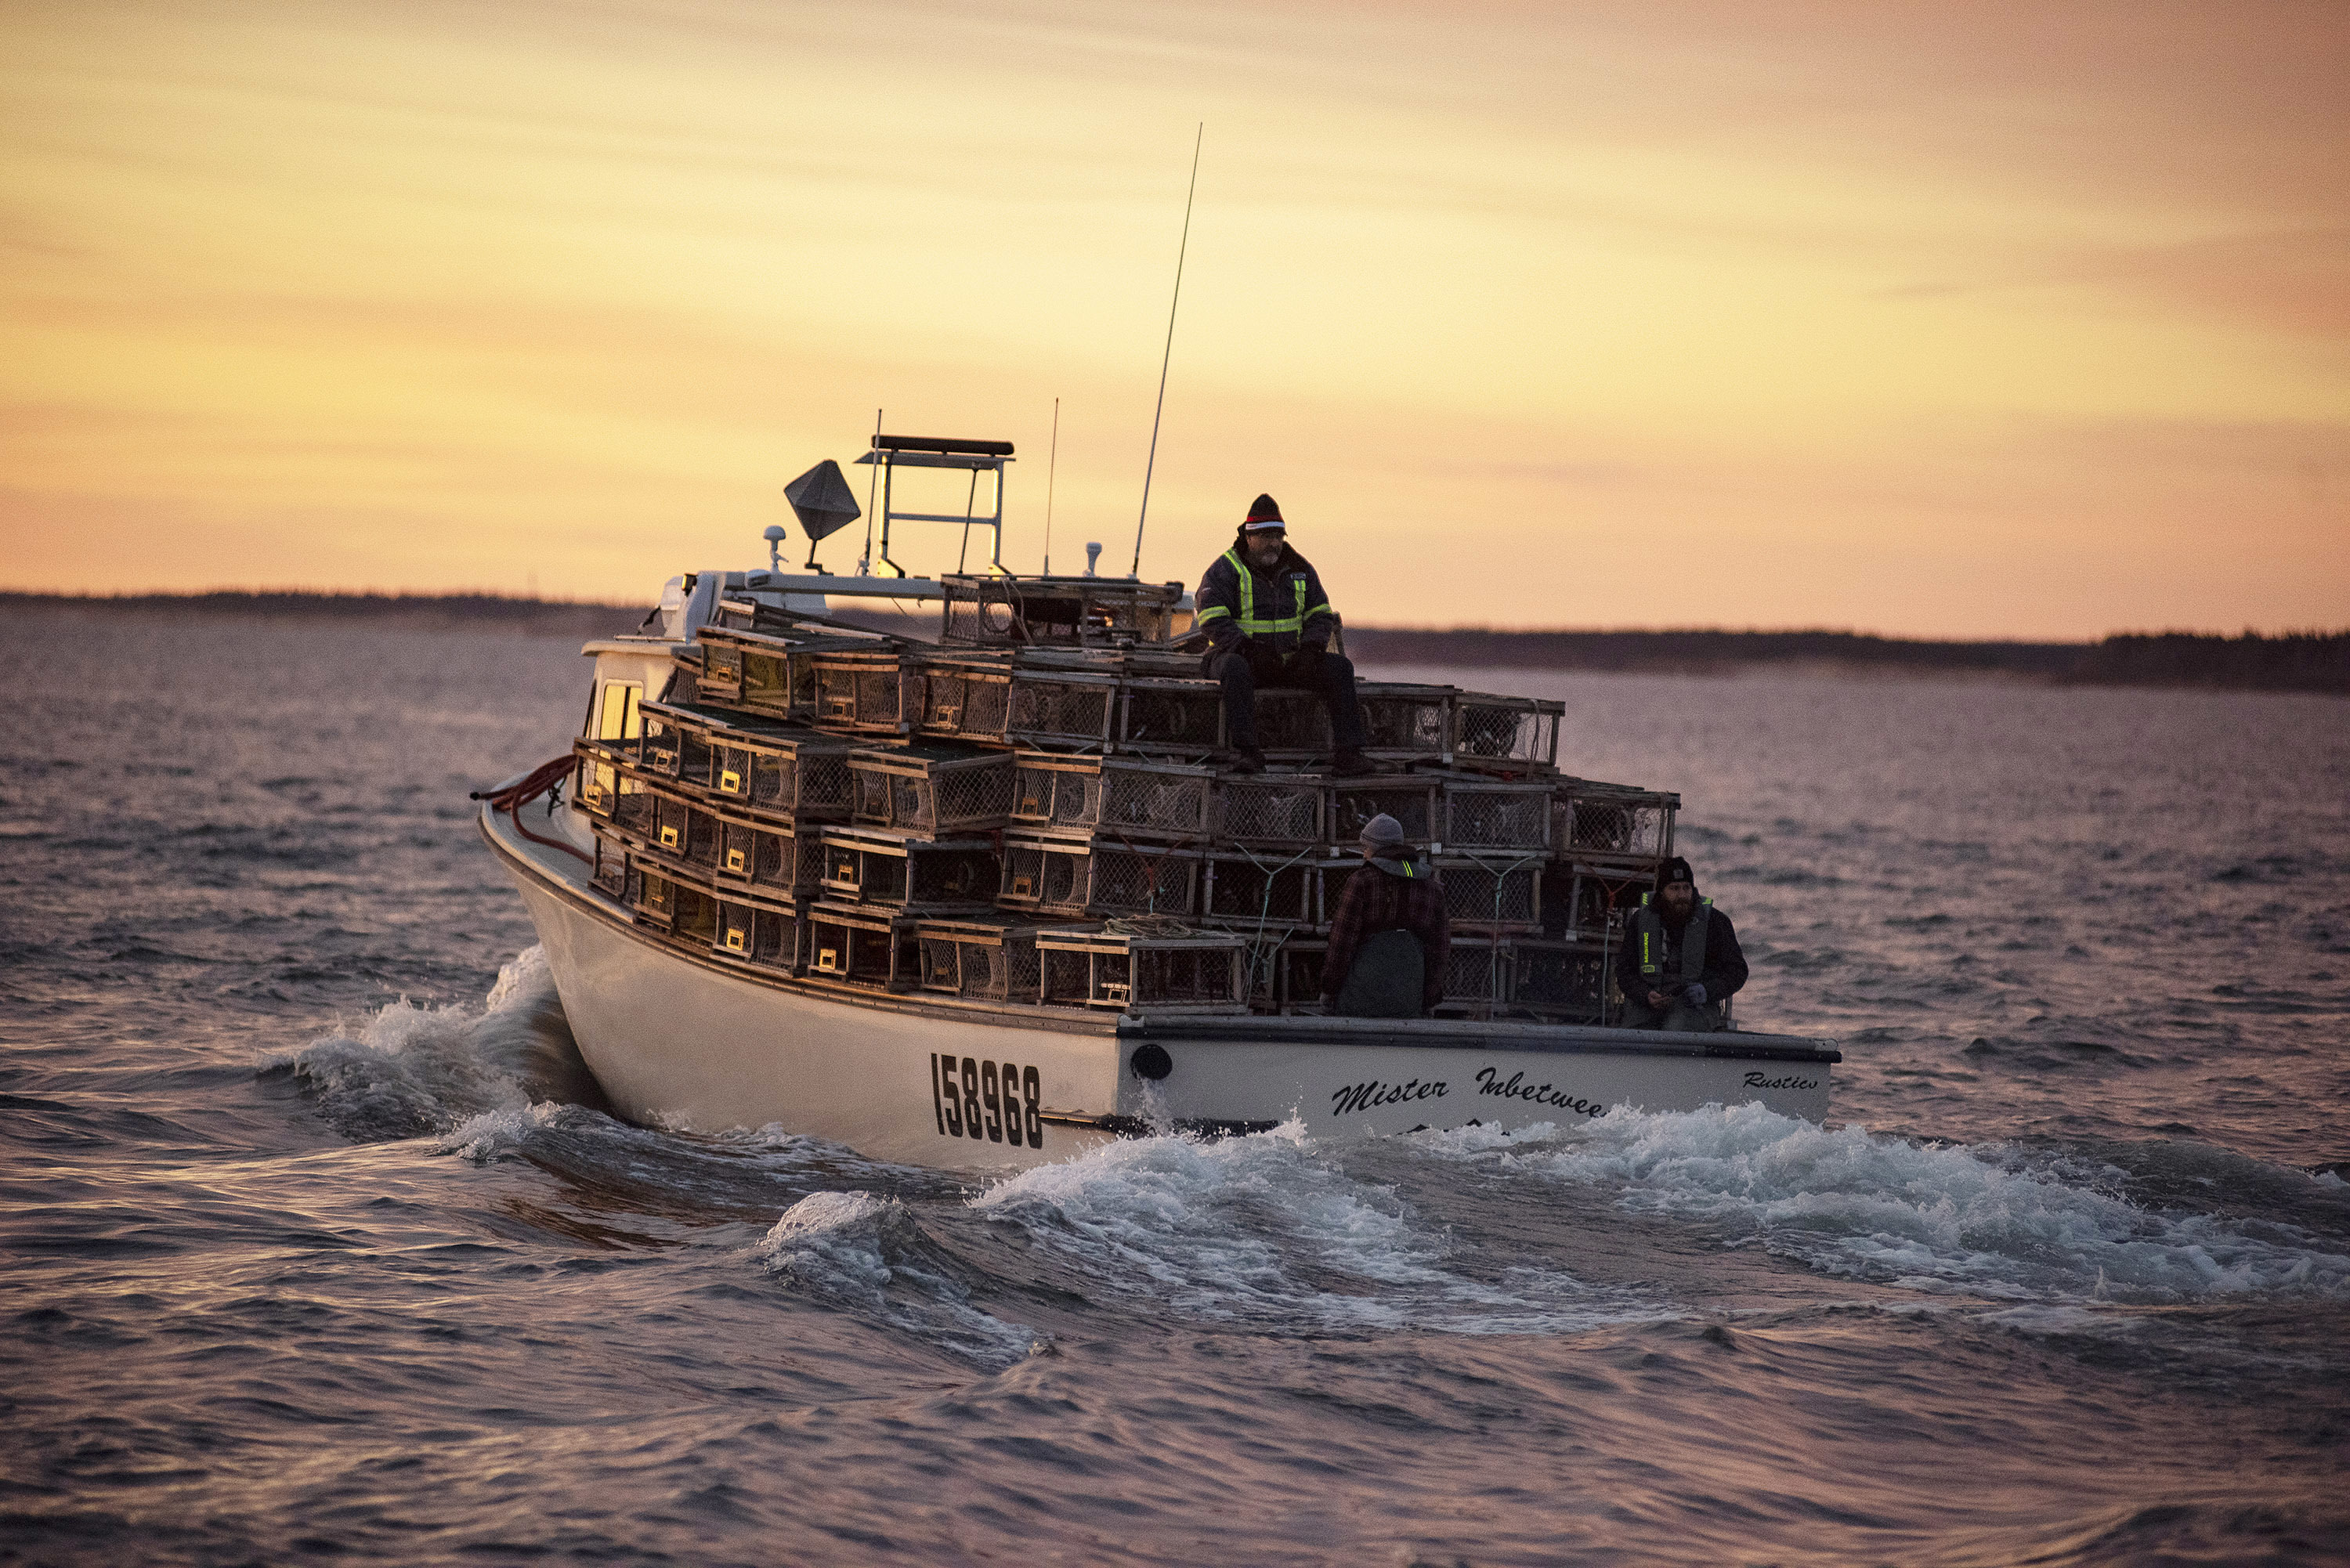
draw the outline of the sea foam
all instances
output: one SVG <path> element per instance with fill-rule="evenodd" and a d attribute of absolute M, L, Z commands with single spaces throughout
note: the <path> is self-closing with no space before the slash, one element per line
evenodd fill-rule
<path fill-rule="evenodd" d="M 490 1113 L 525 1113 L 534 1102 L 603 1104 L 575 1050 L 542 947 L 533 946 L 503 967 L 484 1007 L 417 1005 L 403 997 L 379 1009 L 345 1032 L 327 1035 L 299 1048 L 264 1054 L 262 1070 L 288 1072 L 313 1094 L 321 1111 L 348 1137 L 370 1141 L 442 1133 Z"/>
<path fill-rule="evenodd" d="M 1622 1110 L 1568 1130 L 1534 1129 L 1511 1137 L 1487 1133 L 1438 1135 L 1427 1147 L 1454 1158 L 1497 1159 L 1529 1175 L 1611 1190 L 1619 1209 L 1709 1220 L 1828 1272 L 1933 1291 L 2040 1301 L 2113 1299 L 2154 1302 L 2259 1293 L 2302 1292 L 2335 1295 L 2350 1292 L 2350 1260 L 2274 1224 L 2261 1237 L 2215 1215 L 2152 1210 L 2008 1150 L 1922 1144 L 1849 1127 L 1831 1129 L 1750 1106 L 1651 1115 Z"/>
<path fill-rule="evenodd" d="M 756 1249 L 773 1272 L 819 1301 L 868 1320 L 877 1320 L 986 1365 L 1006 1366 L 1028 1355 L 1039 1342 L 1034 1331 L 993 1316 L 973 1305 L 955 1262 L 924 1233 L 911 1210 L 895 1199 L 857 1190 L 812 1193 L 784 1212 Z"/>
<path fill-rule="evenodd" d="M 1657 1312 L 1592 1290 L 1562 1272 L 1513 1269 L 1503 1285 L 1470 1278 L 1450 1266 L 1451 1242 L 1418 1225 L 1390 1192 L 1356 1181 L 1327 1165 L 1295 1119 L 1270 1132 L 1206 1142 L 1174 1135 L 1120 1140 L 1066 1162 L 1030 1168 L 986 1190 L 972 1206 L 995 1221 L 1019 1226 L 1029 1241 L 1056 1255 L 1084 1293 L 1104 1303 L 1151 1306 L 1198 1320 L 1312 1333 L 1425 1328 L 1459 1333 L 1566 1331 Z"/>

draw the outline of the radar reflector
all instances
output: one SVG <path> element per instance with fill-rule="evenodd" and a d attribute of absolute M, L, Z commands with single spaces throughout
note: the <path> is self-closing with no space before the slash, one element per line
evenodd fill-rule
<path fill-rule="evenodd" d="M 811 543 L 820 540 L 861 516 L 861 511 L 837 462 L 827 458 L 787 484 L 784 492 Z"/>

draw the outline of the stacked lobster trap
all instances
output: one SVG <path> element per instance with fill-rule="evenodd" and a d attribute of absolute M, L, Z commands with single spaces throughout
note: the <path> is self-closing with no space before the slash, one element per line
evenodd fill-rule
<path fill-rule="evenodd" d="M 1317 1012 L 1329 930 L 1372 818 L 1391 815 L 1440 874 L 1453 933 L 1440 1013 L 1596 1022 L 1606 1017 L 1606 957 L 1670 849 L 1678 796 L 1562 775 L 1556 766 L 1563 704 L 1423 683 L 1358 683 L 1373 775 L 1332 777 L 1328 713 L 1311 693 L 1263 691 L 1256 713 L 1267 772 L 1229 772 L 1222 694 L 1195 657 L 1133 643 L 1164 634 L 1174 586 L 954 577 L 941 642 L 929 644 L 736 601 L 676 656 L 668 689 L 577 742 L 574 800 L 596 831 L 595 885 L 658 936 L 726 961 L 837 985 L 990 1005 L 1157 1011 Z"/>

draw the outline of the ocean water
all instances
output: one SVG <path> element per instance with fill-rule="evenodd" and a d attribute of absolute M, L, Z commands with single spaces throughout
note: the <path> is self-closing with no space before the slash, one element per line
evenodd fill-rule
<path fill-rule="evenodd" d="M 585 701 L 576 640 L 443 631 L 36 611 L 0 628 L 18 716 L 0 772 L 0 1561 L 30 1563 L 598 1562 L 2318 1563 L 2350 1560 L 2350 707 L 2335 700 L 1973 685 L 1444 672 L 1463 682 L 1565 698 L 1572 771 L 1684 792 L 1683 847 L 1747 944 L 1746 1023 L 1839 1037 L 1846 1055 L 1825 1127 L 1740 1108 L 1336 1144 L 1279 1130 L 1216 1143 L 1141 1138 L 1002 1182 L 882 1165 L 777 1127 L 686 1137 L 613 1121 L 580 1070 L 520 904 L 475 836 L 466 792 L 563 751 Z"/>

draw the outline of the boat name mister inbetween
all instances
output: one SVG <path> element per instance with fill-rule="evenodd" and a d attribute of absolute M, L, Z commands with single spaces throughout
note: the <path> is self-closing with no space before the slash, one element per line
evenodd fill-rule
<path fill-rule="evenodd" d="M 1332 1115 L 1344 1116 L 1371 1109 L 1450 1096 L 1450 1081 L 1411 1079 L 1399 1085 L 1375 1079 L 1341 1087 L 1332 1095 Z M 1514 1072 L 1506 1079 L 1501 1079 L 1498 1069 L 1488 1065 L 1476 1073 L 1477 1094 L 1555 1107 L 1595 1117 L 1605 1114 L 1605 1103 L 1573 1096 L 1548 1083 L 1527 1085 L 1523 1071 Z"/>
<path fill-rule="evenodd" d="M 1412 1079 L 1396 1085 L 1377 1078 L 1340 1087 L 1331 1096 L 1333 1116 L 1344 1116 L 1388 1106 L 1449 1096 L 1450 1081 Z M 1549 1083 L 1528 1084 L 1522 1070 L 1503 1080 L 1496 1067 L 1481 1068 L 1476 1075 L 1478 1095 L 1511 1099 L 1574 1112 L 1596 1118 L 1606 1114 L 1607 1104 L 1566 1093 Z M 1809 1089 L 1818 1086 L 1815 1079 L 1793 1076 L 1772 1078 L 1759 1072 L 1745 1073 L 1742 1085 L 1750 1088 Z"/>

